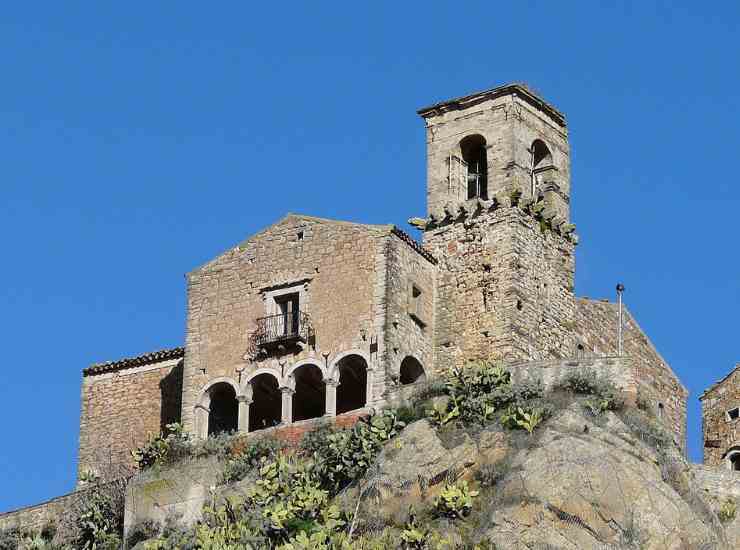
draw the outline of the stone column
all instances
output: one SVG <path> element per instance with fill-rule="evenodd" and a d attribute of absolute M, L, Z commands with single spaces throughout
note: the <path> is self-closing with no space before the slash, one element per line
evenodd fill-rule
<path fill-rule="evenodd" d="M 336 402 L 337 388 L 340 382 L 330 379 L 324 379 L 325 387 L 325 416 L 331 417 L 336 416 Z"/>
<path fill-rule="evenodd" d="M 293 396 L 295 392 L 294 390 L 288 387 L 281 387 L 280 389 L 282 396 L 282 410 L 281 425 L 288 425 L 292 423 L 292 406 Z"/>
<path fill-rule="evenodd" d="M 249 407 L 253 400 L 249 396 L 243 395 L 239 395 L 241 396 L 237 396 L 238 404 L 238 431 L 245 433 L 249 431 Z"/>

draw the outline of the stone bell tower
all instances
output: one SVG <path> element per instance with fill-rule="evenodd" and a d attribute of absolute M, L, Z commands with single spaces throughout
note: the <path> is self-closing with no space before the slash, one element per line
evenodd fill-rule
<path fill-rule="evenodd" d="M 439 103 L 418 111 L 427 124 L 427 217 L 422 224 L 425 246 L 432 250 L 443 266 L 437 297 L 435 337 L 436 364 L 442 369 L 480 359 L 531 360 L 571 356 L 574 346 L 574 245 L 578 242 L 570 218 L 570 156 L 565 116 L 523 85 L 513 84 Z"/>

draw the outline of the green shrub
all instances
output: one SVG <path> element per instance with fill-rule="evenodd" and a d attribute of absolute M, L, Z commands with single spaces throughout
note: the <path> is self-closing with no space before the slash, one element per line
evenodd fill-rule
<path fill-rule="evenodd" d="M 569 373 L 558 385 L 559 389 L 579 395 L 586 395 L 593 396 L 596 400 L 591 400 L 591 406 L 586 407 L 593 411 L 604 411 L 611 410 L 613 411 L 622 409 L 624 404 L 623 399 L 619 391 L 612 382 L 593 372 L 585 370 Z"/>
<path fill-rule="evenodd" d="M 191 450 L 191 443 L 188 434 L 185 433 L 181 425 L 176 423 L 166 425 L 166 434 L 162 434 L 152 437 L 141 447 L 131 452 L 132 456 L 140 469 L 145 469 L 157 465 L 173 461 L 174 455 L 179 457 L 189 454 Z"/>
<path fill-rule="evenodd" d="M 467 481 L 464 480 L 456 483 L 446 483 L 443 487 L 440 493 L 434 502 L 434 506 L 436 513 L 440 516 L 452 518 L 462 518 L 468 515 L 472 509 L 473 499 L 480 493 L 469 489 Z"/>
<path fill-rule="evenodd" d="M 394 411 L 387 410 L 368 419 L 363 419 L 351 428 L 339 430 L 325 430 L 303 440 L 303 448 L 305 453 L 312 457 L 318 475 L 322 481 L 322 486 L 335 493 L 363 475 L 372 463 L 386 441 L 393 437 L 405 427 L 405 423 L 399 420 Z"/>
<path fill-rule="evenodd" d="M 18 547 L 21 540 L 21 532 L 16 528 L 11 528 L 9 529 L 4 529 L 0 530 L 0 550 L 16 550 Z"/>
<path fill-rule="evenodd" d="M 531 437 L 536 428 L 549 416 L 549 412 L 544 409 L 535 407 L 526 407 L 510 405 L 501 416 L 501 423 L 505 428 L 512 429 L 522 429 L 527 431 Z"/>
<path fill-rule="evenodd" d="M 74 547 L 86 550 L 118 550 L 121 544 L 121 537 L 123 530 L 123 503 L 122 492 L 105 490 L 111 485 L 104 485 L 89 489 L 80 500 L 80 505 L 75 521 L 77 529 L 77 536 Z"/>
<path fill-rule="evenodd" d="M 723 502 L 718 513 L 718 517 L 722 523 L 732 522 L 735 519 L 737 511 L 737 507 L 736 502 L 732 499 L 728 499 L 724 502 Z"/>
<path fill-rule="evenodd" d="M 256 439 L 236 454 L 236 449 L 232 448 L 228 451 L 233 455 L 226 463 L 222 471 L 220 483 L 229 483 L 242 480 L 259 465 L 262 458 L 267 458 L 274 457 L 283 446 L 281 443 L 276 440 L 268 438 Z"/>
<path fill-rule="evenodd" d="M 156 522 L 149 520 L 135 524 L 135 525 L 130 528 L 126 541 L 126 547 L 131 548 L 140 542 L 155 538 L 160 534 L 160 525 Z"/>

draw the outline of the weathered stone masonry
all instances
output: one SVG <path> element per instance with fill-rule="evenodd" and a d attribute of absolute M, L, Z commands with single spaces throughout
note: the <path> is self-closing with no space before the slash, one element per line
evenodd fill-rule
<path fill-rule="evenodd" d="M 188 274 L 185 347 L 91 367 L 83 372 L 79 472 L 97 469 L 96 464 L 132 466 L 129 452 L 172 421 L 181 420 L 186 430 L 198 438 L 225 430 L 270 433 L 294 443 L 319 421 L 347 426 L 372 410 L 395 403 L 421 382 L 477 360 L 502 360 L 511 368 L 515 379 L 540 378 L 549 386 L 568 373 L 582 368 L 605 373 L 630 396 L 652 405 L 680 444 L 685 446 L 686 390 L 631 316 L 626 313 L 624 354 L 616 356 L 617 308 L 613 304 L 574 297 L 576 232 L 570 218 L 570 150 L 565 116 L 524 86 L 509 85 L 433 105 L 419 111 L 427 127 L 427 214 L 409 222 L 422 232 L 423 246 L 394 226 L 359 224 L 291 214 Z M 717 426 L 717 415 L 705 411 L 705 433 Z M 711 394 L 705 401 L 708 410 L 718 400 Z M 736 441 L 734 432 L 717 437 Z M 719 452 L 707 451 L 715 463 Z"/>
<path fill-rule="evenodd" d="M 143 444 L 151 436 L 159 434 L 167 424 L 179 421 L 181 408 L 183 347 L 148 354 L 135 358 L 92 366 L 84 370 L 82 383 L 78 474 L 89 471 L 104 475 L 115 464 L 122 468 L 134 466 L 130 451 Z"/>
<path fill-rule="evenodd" d="M 709 387 L 700 398 L 702 406 L 702 423 L 704 458 L 704 463 L 713 466 L 720 466 L 725 469 L 732 470 L 740 470 L 740 363 L 730 373 L 721 380 Z"/>

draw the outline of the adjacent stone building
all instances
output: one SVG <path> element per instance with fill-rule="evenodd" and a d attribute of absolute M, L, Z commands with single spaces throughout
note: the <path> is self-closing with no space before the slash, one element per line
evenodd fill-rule
<path fill-rule="evenodd" d="M 505 362 L 517 376 L 540 377 L 550 384 L 569 369 L 592 368 L 608 373 L 627 394 L 655 409 L 684 448 L 687 391 L 629 313 L 625 313 L 623 354 L 616 345 L 618 310 L 614 303 L 576 298 L 574 291 L 576 232 L 570 218 L 570 150 L 565 116 L 530 90 L 516 83 L 437 104 L 418 111 L 427 126 L 427 214 L 408 221 L 422 232 L 421 244 L 393 225 L 369 225 L 291 214 L 187 274 L 187 324 L 184 347 L 93 366 L 83 371 L 79 471 L 99 470 L 102 463 L 132 464 L 128 452 L 175 420 L 197 438 L 228 430 L 247 432 L 271 430 L 296 439 L 320 417 L 344 424 L 391 403 L 415 385 L 477 360 Z"/>
<path fill-rule="evenodd" d="M 721 380 L 709 387 L 700 397 L 702 408 L 703 458 L 705 465 L 714 466 L 720 466 L 729 470 L 740 471 L 740 363 L 730 373 Z"/>

